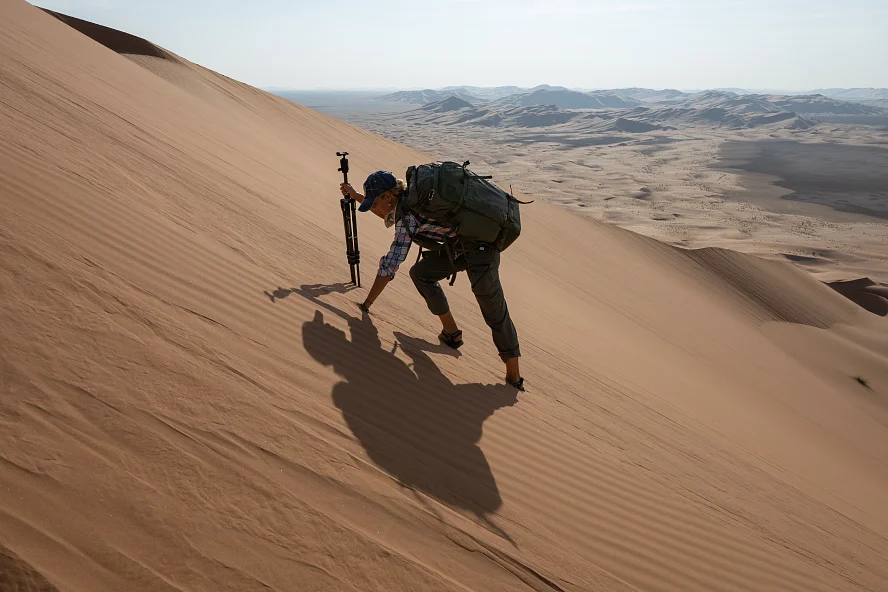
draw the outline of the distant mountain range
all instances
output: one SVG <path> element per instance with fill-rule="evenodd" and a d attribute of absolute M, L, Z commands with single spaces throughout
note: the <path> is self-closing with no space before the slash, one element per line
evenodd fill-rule
<path fill-rule="evenodd" d="M 475 97 L 481 101 L 491 101 L 512 95 L 537 91 L 540 90 L 568 90 L 563 87 L 559 87 L 543 84 L 529 89 L 513 86 L 505 86 L 488 88 L 472 86 L 452 87 L 445 87 L 439 90 L 443 93 L 445 92 L 462 93 Z"/>
<path fill-rule="evenodd" d="M 541 85 L 531 89 L 509 86 L 487 88 L 470 86 L 451 87 L 435 90 L 402 91 L 386 95 L 379 99 L 421 105 L 435 103 L 454 96 L 475 106 L 485 105 L 497 109 L 550 105 L 565 109 L 628 109 L 645 105 L 722 106 L 735 112 L 752 113 L 767 113 L 785 110 L 800 114 L 863 115 L 884 115 L 883 108 L 888 98 L 888 89 L 869 88 L 847 89 L 822 89 L 818 92 L 774 94 L 751 93 L 738 89 L 723 89 L 689 93 L 674 89 L 656 89 L 634 88 L 581 91 L 547 85 Z"/>
<path fill-rule="evenodd" d="M 502 98 L 541 91 L 566 91 L 565 87 L 555 87 L 547 85 L 540 85 L 531 89 L 526 89 L 515 86 L 508 86 L 487 88 L 470 86 L 448 87 L 436 90 L 430 89 L 410 91 L 401 91 L 381 96 L 378 100 L 416 104 L 426 104 L 439 101 L 449 97 L 454 96 L 473 104 L 494 101 Z"/>
<path fill-rule="evenodd" d="M 430 104 L 413 111 L 400 115 L 401 118 L 429 123 L 438 123 L 450 125 L 466 125 L 488 127 L 543 127 L 565 123 L 581 115 L 583 112 L 563 109 L 550 105 L 539 105 L 499 109 L 489 105 L 477 107 L 456 97 L 451 97 L 439 103 Z"/>
<path fill-rule="evenodd" d="M 552 105 L 566 109 L 596 109 L 619 108 L 630 108 L 640 105 L 641 101 L 617 94 L 599 93 L 586 93 L 564 89 L 560 90 L 540 89 L 532 92 L 512 95 L 497 100 L 490 103 L 490 107 L 501 108 L 520 107 L 544 105 Z"/>
<path fill-rule="evenodd" d="M 414 104 L 426 104 L 439 102 L 450 97 L 456 97 L 471 103 L 482 102 L 483 100 L 462 89 L 440 90 L 426 89 L 417 91 L 401 91 L 389 94 L 378 98 L 381 100 Z"/>
<path fill-rule="evenodd" d="M 850 101 L 869 100 L 888 100 L 888 88 L 830 88 L 826 89 L 820 89 L 812 90 L 809 94 L 820 94 L 831 98 Z"/>
<path fill-rule="evenodd" d="M 883 110 L 862 104 L 832 99 L 819 94 L 790 96 L 784 95 L 771 95 L 751 94 L 741 95 L 731 92 L 710 91 L 696 95 L 691 95 L 679 104 L 692 107 L 718 107 L 727 109 L 734 113 L 772 113 L 787 111 L 805 115 L 827 114 L 840 115 L 883 115 Z"/>
<path fill-rule="evenodd" d="M 589 93 L 546 85 L 542 85 L 531 89 L 524 89 L 517 87 L 499 87 L 488 89 L 476 87 L 450 87 L 438 90 L 401 91 L 382 96 L 379 100 L 422 105 L 437 102 L 450 97 L 456 97 L 474 105 L 487 103 L 500 108 L 542 105 L 554 105 L 561 108 L 574 109 L 628 108 L 641 104 L 639 100 L 610 91 Z"/>
<path fill-rule="evenodd" d="M 790 96 L 819 94 L 835 99 L 853 101 L 878 100 L 888 100 L 888 88 L 823 88 L 800 91 L 796 91 L 781 89 L 753 89 L 731 88 L 715 88 L 713 89 L 685 90 L 686 94 L 697 94 L 708 91 L 731 92 L 742 95 L 754 94 L 775 95 L 785 95 Z"/>
<path fill-rule="evenodd" d="M 817 122 L 790 111 L 774 111 L 764 112 L 745 109 L 741 106 L 730 108 L 715 106 L 686 107 L 678 106 L 665 106 L 656 108 L 643 107 L 620 114 L 623 118 L 653 124 L 657 123 L 678 128 L 701 125 L 707 127 L 716 127 L 733 129 L 754 128 L 765 126 L 772 126 L 789 129 L 807 129 L 814 126 Z"/>
<path fill-rule="evenodd" d="M 424 111 L 435 113 L 441 113 L 454 111 L 473 106 L 471 103 L 457 96 L 451 96 L 443 100 L 429 104 L 420 108 Z"/>
<path fill-rule="evenodd" d="M 811 92 L 826 96 L 834 99 L 859 103 L 880 108 L 888 108 L 888 88 L 830 88 L 828 89 L 819 89 Z"/>
<path fill-rule="evenodd" d="M 693 126 L 722 127 L 736 129 L 770 126 L 793 129 L 807 129 L 817 124 L 811 115 L 888 115 L 888 111 L 874 107 L 829 98 L 822 95 L 740 95 L 732 92 L 712 91 L 689 95 L 678 91 L 652 91 L 646 94 L 645 89 L 626 89 L 585 93 L 573 90 L 541 90 L 517 94 L 478 104 L 453 96 L 398 115 L 406 120 L 432 124 L 463 126 L 534 128 L 558 126 L 560 131 L 601 133 L 606 132 L 643 133 L 663 129 L 676 129 Z M 654 97 L 670 103 L 644 102 L 630 95 Z"/>
<path fill-rule="evenodd" d="M 689 93 L 684 92 L 674 89 L 666 89 L 658 90 L 642 88 L 627 88 L 623 89 L 594 91 L 598 94 L 615 94 L 619 96 L 624 96 L 644 102 L 659 103 L 679 101 L 688 97 Z"/>

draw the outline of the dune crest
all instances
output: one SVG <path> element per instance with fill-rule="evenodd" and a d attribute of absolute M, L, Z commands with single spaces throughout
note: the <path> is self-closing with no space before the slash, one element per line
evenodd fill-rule
<path fill-rule="evenodd" d="M 179 62 L 179 58 L 173 54 L 140 37 L 47 9 L 42 9 L 47 13 L 73 28 L 81 33 L 115 52 L 125 55 L 132 55 L 153 57 L 168 60 L 174 62 Z"/>

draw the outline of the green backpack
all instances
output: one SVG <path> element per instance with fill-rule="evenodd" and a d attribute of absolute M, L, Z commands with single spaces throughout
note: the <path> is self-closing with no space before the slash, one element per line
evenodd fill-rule
<path fill-rule="evenodd" d="M 455 162 L 438 162 L 409 167 L 406 174 L 408 189 L 406 199 L 402 200 L 400 207 L 404 210 L 410 210 L 419 215 L 430 218 L 453 228 L 457 235 L 467 240 L 494 244 L 499 251 L 503 251 L 517 239 L 521 230 L 519 204 L 532 202 L 521 202 L 489 181 L 491 177 L 477 175 L 466 167 L 471 163 L 467 161 L 461 165 Z"/>

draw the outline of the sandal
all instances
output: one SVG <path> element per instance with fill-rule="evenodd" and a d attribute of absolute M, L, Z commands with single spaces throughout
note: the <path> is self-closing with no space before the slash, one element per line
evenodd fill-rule
<path fill-rule="evenodd" d="M 514 387 L 521 392 L 525 392 L 524 383 L 524 377 L 519 377 L 518 381 L 512 381 L 506 378 L 506 382 L 510 385 Z"/>
<path fill-rule="evenodd" d="M 464 344 L 463 340 L 461 339 L 462 335 L 462 331 L 458 330 L 454 333 L 450 334 L 443 330 L 439 336 L 439 340 L 446 345 L 456 350 Z"/>

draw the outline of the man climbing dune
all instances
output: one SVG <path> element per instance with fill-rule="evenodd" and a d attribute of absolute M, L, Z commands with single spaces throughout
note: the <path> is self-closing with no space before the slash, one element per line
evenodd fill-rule
<path fill-rule="evenodd" d="M 403 207 L 407 194 L 407 184 L 387 171 L 377 171 L 368 176 L 364 184 L 364 194 L 357 193 L 350 184 L 341 183 L 341 192 L 360 203 L 359 212 L 371 211 L 384 220 L 387 227 L 395 226 L 395 238 L 388 253 L 381 258 L 377 276 L 366 299 L 360 306 L 366 313 L 405 260 L 413 242 L 434 249 L 422 252 L 422 258 L 410 269 L 410 276 L 431 312 L 439 317 L 442 323 L 441 341 L 456 350 L 463 344 L 462 333 L 450 311 L 448 301 L 440 284 L 441 280 L 460 271 L 466 272 L 486 323 L 492 331 L 493 340 L 506 367 L 506 381 L 520 391 L 524 390 L 519 368 L 520 351 L 516 330 L 509 314 L 498 273 L 500 252 L 495 244 L 468 239 L 459 235 L 447 225 Z M 442 243 L 445 248 L 437 248 Z"/>

